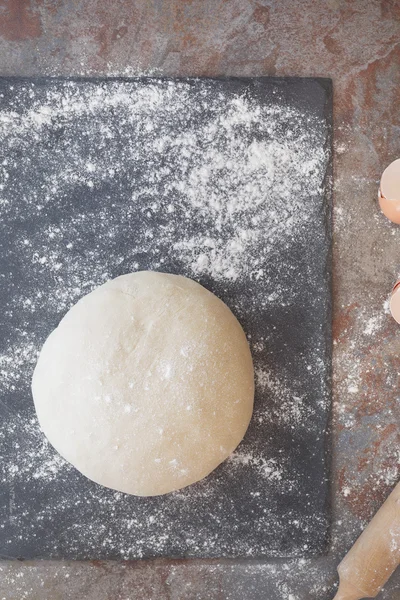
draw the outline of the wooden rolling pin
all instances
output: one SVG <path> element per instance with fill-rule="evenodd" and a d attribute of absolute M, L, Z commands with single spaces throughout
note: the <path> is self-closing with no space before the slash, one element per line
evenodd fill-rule
<path fill-rule="evenodd" d="M 400 563 L 400 484 L 399 482 L 386 501 L 363 532 L 349 552 L 343 559 L 338 568 L 340 580 L 339 588 L 334 600 L 359 600 L 363 598 L 374 598 Z"/>

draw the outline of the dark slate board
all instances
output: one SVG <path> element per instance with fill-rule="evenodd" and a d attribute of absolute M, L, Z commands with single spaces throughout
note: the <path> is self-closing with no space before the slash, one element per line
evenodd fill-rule
<path fill-rule="evenodd" d="M 2 557 L 96 559 L 151 557 L 282 557 L 318 555 L 325 550 L 329 525 L 329 436 L 331 348 L 331 175 L 332 93 L 330 80 L 296 78 L 83 80 L 0 78 L 0 181 L 1 231 L 0 410 L 1 416 L 0 553 Z M 29 383 L 39 347 L 74 301 L 107 279 L 134 270 L 146 268 L 185 274 L 194 278 L 220 296 L 236 313 L 250 339 L 257 376 L 255 414 L 247 434 L 236 454 L 202 482 L 177 493 L 157 498 L 139 498 L 117 493 L 92 483 L 63 461 L 46 442 L 36 422 Z M 254 239 L 242 242 L 255 225 Z M 242 202 L 239 208 L 229 203 L 237 196 Z M 231 240 L 240 240 L 239 250 L 233 248 Z M 207 238 L 217 240 L 213 249 Z M 201 172 L 202 160 L 209 166 Z"/>

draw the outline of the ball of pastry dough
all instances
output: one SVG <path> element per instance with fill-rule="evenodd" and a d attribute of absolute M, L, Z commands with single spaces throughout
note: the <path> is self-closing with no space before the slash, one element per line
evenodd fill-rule
<path fill-rule="evenodd" d="M 145 271 L 121 276 L 106 283 L 84 297 L 68 312 L 45 342 L 34 372 L 32 386 L 34 401 L 41 428 L 55 449 L 89 479 L 113 489 L 140 496 L 160 495 L 185 487 L 205 477 L 232 453 L 245 434 L 252 414 L 254 391 L 253 365 L 248 343 L 239 322 L 223 302 L 199 284 L 182 276 Z"/>

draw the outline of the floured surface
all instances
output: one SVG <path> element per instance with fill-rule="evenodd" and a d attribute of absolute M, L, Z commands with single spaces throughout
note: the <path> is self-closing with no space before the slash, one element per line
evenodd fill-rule
<path fill-rule="evenodd" d="M 94 558 L 157 556 L 285 556 L 317 554 L 324 549 L 328 521 L 326 436 L 330 394 L 330 251 L 329 188 L 326 181 L 330 163 L 330 90 L 315 80 L 253 80 L 76 82 L 1 80 L 0 115 L 1 160 L 0 204 L 3 212 L 1 301 L 3 308 L 0 393 L 2 402 L 1 452 L 4 459 L 1 495 L 3 556 Z M 86 480 L 55 454 L 38 429 L 29 390 L 30 377 L 41 343 L 75 300 L 112 276 L 147 268 L 186 274 L 212 290 L 230 306 L 250 338 L 256 371 L 256 405 L 248 434 L 236 453 L 205 481 L 161 499 L 140 499 L 112 492 Z"/>

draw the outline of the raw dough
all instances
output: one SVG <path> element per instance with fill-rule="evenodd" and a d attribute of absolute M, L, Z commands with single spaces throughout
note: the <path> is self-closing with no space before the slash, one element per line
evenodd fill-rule
<path fill-rule="evenodd" d="M 254 390 L 252 359 L 245 335 L 239 323 L 225 304 L 199 284 L 185 277 L 153 272 L 137 272 L 111 280 L 83 298 L 68 312 L 44 344 L 33 376 L 32 389 L 39 422 L 48 439 L 60 454 L 90 479 L 110 488 L 141 496 L 164 494 L 196 482 L 207 475 L 229 456 L 244 436 L 252 414 Z"/>

